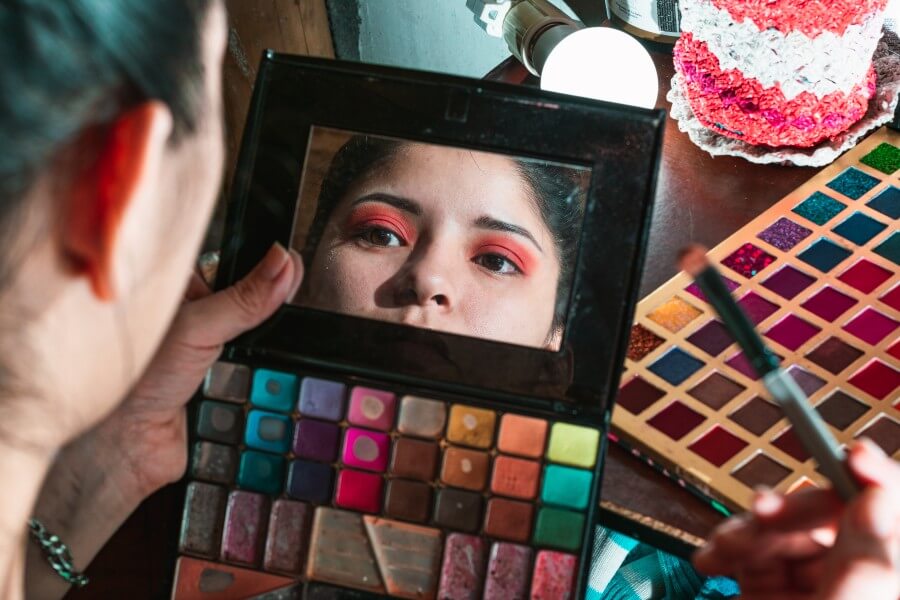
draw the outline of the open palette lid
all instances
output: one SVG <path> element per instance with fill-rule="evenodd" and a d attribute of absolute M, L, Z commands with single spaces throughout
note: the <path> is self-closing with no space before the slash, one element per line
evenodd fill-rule
<path fill-rule="evenodd" d="M 299 294 L 267 322 L 229 345 L 230 356 L 295 362 L 483 398 L 514 406 L 596 420 L 611 407 L 624 358 L 646 242 L 665 114 L 491 82 L 267 52 L 261 64 L 229 204 L 217 288 L 228 286 L 250 272 L 275 241 L 302 252 L 307 274 Z"/>

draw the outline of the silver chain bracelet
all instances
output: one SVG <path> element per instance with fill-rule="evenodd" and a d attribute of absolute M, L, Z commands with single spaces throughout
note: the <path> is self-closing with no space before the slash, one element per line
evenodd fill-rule
<path fill-rule="evenodd" d="M 31 519 L 28 524 L 31 536 L 39 545 L 50 566 L 67 582 L 76 587 L 84 587 L 90 579 L 75 569 L 70 551 L 57 535 L 51 534 L 41 522 L 36 519 Z"/>

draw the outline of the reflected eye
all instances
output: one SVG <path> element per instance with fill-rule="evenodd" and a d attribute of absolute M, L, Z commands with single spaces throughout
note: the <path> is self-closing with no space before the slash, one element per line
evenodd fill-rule
<path fill-rule="evenodd" d="M 399 247 L 405 245 L 403 240 L 395 233 L 388 229 L 377 227 L 371 227 L 359 232 L 358 237 L 364 241 L 375 246 L 386 247 Z"/>
<path fill-rule="evenodd" d="M 499 254 L 483 254 L 474 258 L 473 262 L 492 272 L 505 275 L 522 273 L 522 271 L 514 262 Z"/>

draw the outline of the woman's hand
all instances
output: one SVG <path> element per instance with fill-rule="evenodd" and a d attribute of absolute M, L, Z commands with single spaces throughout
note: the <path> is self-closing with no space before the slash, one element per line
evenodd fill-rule
<path fill-rule="evenodd" d="M 717 528 L 707 545 L 694 556 L 695 566 L 704 573 L 735 577 L 740 584 L 743 600 L 786 600 L 790 599 L 847 600 L 897 600 L 900 596 L 900 466 L 868 440 L 855 443 L 850 449 L 848 462 L 853 474 L 865 487 L 854 500 L 845 505 L 832 490 L 808 490 L 785 496 L 769 491 L 759 492 L 754 500 L 752 513 L 734 517 Z"/>
<path fill-rule="evenodd" d="M 184 302 L 150 365 L 131 393 L 113 413 L 98 425 L 66 446 L 52 466 L 35 509 L 35 515 L 71 548 L 77 567 L 83 568 L 140 502 L 157 489 L 180 478 L 185 470 L 187 458 L 186 403 L 198 388 L 207 370 L 220 355 L 224 343 L 261 323 L 296 292 L 302 280 L 303 268 L 299 255 L 276 244 L 251 273 L 231 287 L 213 294 L 198 274 L 193 275 Z M 50 571 L 32 543 L 29 549 L 26 591 L 31 598 L 61 596 L 66 588 L 61 579 Z"/>

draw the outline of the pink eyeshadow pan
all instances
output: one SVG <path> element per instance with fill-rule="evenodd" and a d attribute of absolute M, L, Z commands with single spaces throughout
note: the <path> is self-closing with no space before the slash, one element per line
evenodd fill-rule
<path fill-rule="evenodd" d="M 751 278 L 775 261 L 775 257 L 754 245 L 750 243 L 746 243 L 720 262 L 726 266 L 746 278 Z"/>
<path fill-rule="evenodd" d="M 847 284 L 867 294 L 878 287 L 893 274 L 889 271 L 863 258 L 839 276 L 838 279 Z"/>
<path fill-rule="evenodd" d="M 857 303 L 855 299 L 834 289 L 833 287 L 827 286 L 807 300 L 801 305 L 805 309 L 827 321 L 833 321 Z"/>
<path fill-rule="evenodd" d="M 900 372 L 876 358 L 854 374 L 848 381 L 851 384 L 863 391 L 880 400 L 892 393 L 898 387 L 900 387 Z"/>
<path fill-rule="evenodd" d="M 703 416 L 679 401 L 675 401 L 652 418 L 647 423 L 665 434 L 675 440 L 679 440 L 705 420 Z"/>
<path fill-rule="evenodd" d="M 900 339 L 892 347 L 888 349 L 888 354 L 897 359 L 900 360 Z"/>
<path fill-rule="evenodd" d="M 702 291 L 696 283 L 692 283 L 683 289 L 687 292 L 704 301 L 707 301 L 706 297 Z M 732 292 L 739 287 L 738 283 L 728 278 L 723 275 L 722 278 L 727 289 Z"/>
<path fill-rule="evenodd" d="M 816 280 L 813 277 L 791 266 L 786 266 L 764 281 L 762 285 L 784 298 L 789 299 L 793 298 L 812 284 Z"/>
<path fill-rule="evenodd" d="M 768 330 L 765 336 L 792 350 L 796 350 L 820 331 L 820 328 L 796 316 L 790 314 Z"/>
<path fill-rule="evenodd" d="M 377 432 L 353 428 L 349 428 L 346 433 L 342 455 L 342 461 L 347 466 L 380 472 L 384 471 L 387 466 L 390 442 L 390 438 L 386 434 Z"/>
<path fill-rule="evenodd" d="M 896 310 L 900 312 L 900 284 L 883 296 L 882 296 L 880 300 L 887 305 Z"/>
<path fill-rule="evenodd" d="M 778 310 L 778 306 L 753 292 L 750 292 L 742 298 L 738 302 L 752 322 L 757 325 Z"/>
<path fill-rule="evenodd" d="M 747 443 L 718 425 L 689 446 L 690 449 L 717 467 L 722 465 L 747 446 Z"/>
<path fill-rule="evenodd" d="M 896 329 L 900 323 L 871 308 L 867 308 L 844 326 L 844 330 L 873 345 L 877 344 Z"/>
<path fill-rule="evenodd" d="M 393 423 L 396 404 L 396 395 L 390 392 L 363 387 L 354 387 L 351 393 L 348 415 L 348 421 L 353 424 L 385 431 L 390 429 Z"/>
<path fill-rule="evenodd" d="M 746 357 L 742 350 L 729 358 L 726 362 L 729 366 L 733 368 L 747 377 L 755 381 L 759 379 L 759 377 Z M 782 357 L 776 354 L 780 361 Z"/>
<path fill-rule="evenodd" d="M 337 482 L 335 496 L 335 503 L 340 507 L 367 513 L 379 513 L 381 506 L 383 479 L 381 475 L 345 469 L 340 471 Z"/>

